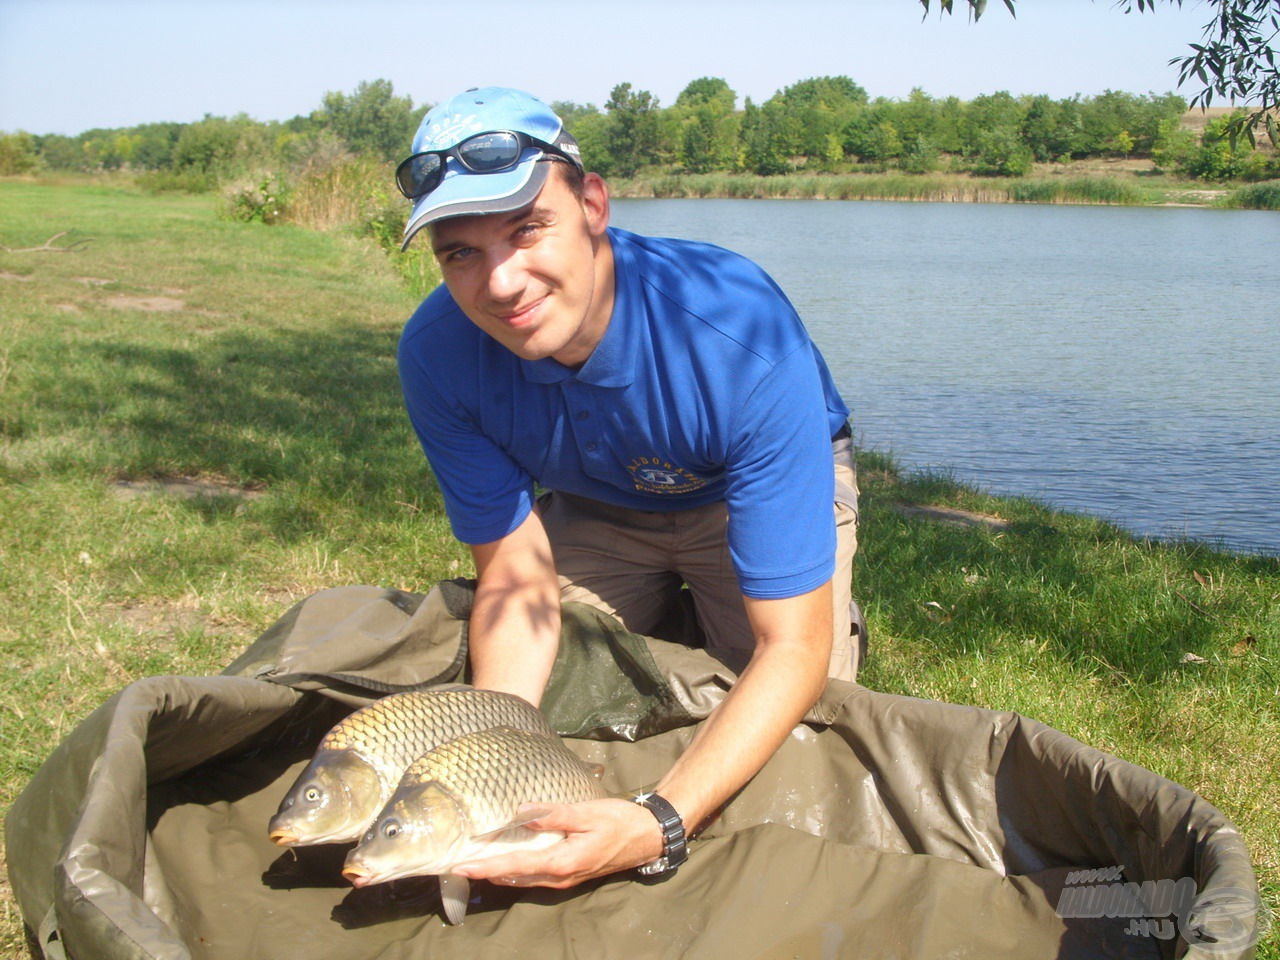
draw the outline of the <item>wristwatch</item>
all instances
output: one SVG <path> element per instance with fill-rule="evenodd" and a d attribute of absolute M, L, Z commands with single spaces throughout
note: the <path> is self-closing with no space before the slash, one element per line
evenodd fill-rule
<path fill-rule="evenodd" d="M 648 809 L 658 821 L 663 833 L 663 852 L 655 861 L 638 867 L 638 872 L 645 877 L 666 877 L 674 874 L 677 868 L 686 861 L 688 854 L 686 831 L 681 817 L 669 801 L 656 793 L 650 792 L 633 797 L 632 801 Z"/>

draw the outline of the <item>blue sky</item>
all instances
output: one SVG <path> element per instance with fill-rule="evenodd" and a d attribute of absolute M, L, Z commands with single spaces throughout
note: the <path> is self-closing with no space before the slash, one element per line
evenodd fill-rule
<path fill-rule="evenodd" d="M 281 120 L 317 109 L 326 90 L 350 92 L 363 80 L 386 79 L 417 104 L 438 101 L 470 86 L 494 83 L 522 87 L 545 99 L 603 104 L 614 84 L 626 81 L 670 104 L 687 82 L 702 76 L 724 77 L 739 94 L 760 101 L 799 79 L 826 74 L 847 74 L 875 96 L 903 98 L 917 85 L 933 96 L 971 97 L 1000 90 L 1065 97 L 1110 89 L 1141 93 L 1177 90 L 1177 73 L 1167 62 L 1199 37 L 1213 10 L 1200 0 L 1161 6 L 1155 14 L 1124 13 L 1110 0 L 1018 0 L 1016 20 L 995 0 L 978 25 L 961 15 L 923 18 L 918 0 L 457 0 L 13 0 L 0 0 L 0 130 L 74 134 L 88 129 L 246 113 L 259 120 Z"/>

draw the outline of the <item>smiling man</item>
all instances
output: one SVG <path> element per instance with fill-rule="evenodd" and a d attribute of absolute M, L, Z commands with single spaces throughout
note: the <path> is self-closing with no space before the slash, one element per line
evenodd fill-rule
<path fill-rule="evenodd" d="M 562 887 L 635 866 L 650 875 L 674 870 L 684 856 L 684 839 L 760 769 L 819 696 L 828 677 L 855 679 L 860 639 L 850 593 L 857 497 L 846 407 L 793 308 L 771 279 L 749 260 L 707 244 L 642 237 L 610 226 L 608 186 L 597 174 L 584 171 L 577 145 L 548 106 L 519 90 L 488 88 L 467 91 L 427 113 L 396 181 L 414 203 L 404 245 L 425 229 L 445 280 L 423 303 L 403 332 L 398 359 L 408 411 L 443 493 L 454 534 L 473 550 L 478 582 L 469 635 L 473 684 L 540 701 L 557 651 L 562 600 L 590 602 L 640 634 L 665 635 L 691 598 L 697 625 L 674 638 L 696 641 L 738 674 L 737 682 L 653 793 L 630 802 L 608 799 L 554 808 L 533 825 L 567 833 L 548 851 L 495 858 L 457 870 L 468 877 Z"/>

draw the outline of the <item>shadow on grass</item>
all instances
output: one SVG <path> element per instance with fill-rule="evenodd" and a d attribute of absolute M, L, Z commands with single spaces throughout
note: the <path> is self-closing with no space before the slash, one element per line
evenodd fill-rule
<path fill-rule="evenodd" d="M 234 330 L 202 337 L 194 347 L 112 340 L 73 341 L 58 348 L 64 352 L 25 415 L 33 421 L 25 436 L 76 437 L 72 445 L 49 444 L 49 452 L 31 465 L 32 472 L 91 473 L 138 479 L 167 476 L 214 476 L 248 486 L 271 488 L 282 483 L 317 488 L 332 497 L 379 497 L 425 486 L 425 464 L 403 409 L 395 364 L 396 334 L 365 329 L 314 330 Z"/>
<path fill-rule="evenodd" d="M 1256 642 L 1274 619 L 1262 584 L 1280 581 L 1280 558 L 1233 556 L 1195 543 L 1163 543 L 1139 540 L 1110 524 L 1083 516 L 1056 513 L 1030 500 L 994 500 L 938 477 L 904 480 L 881 468 L 864 485 L 855 589 L 894 635 L 920 639 L 944 658 L 967 654 L 1001 655 L 1031 644 L 1090 673 L 1118 682 L 1156 680 L 1185 668 L 1186 655 L 1210 659 L 1237 645 Z M 904 516 L 895 507 L 904 502 L 945 504 L 1000 513 L 1008 523 L 1004 529 L 952 525 Z"/>

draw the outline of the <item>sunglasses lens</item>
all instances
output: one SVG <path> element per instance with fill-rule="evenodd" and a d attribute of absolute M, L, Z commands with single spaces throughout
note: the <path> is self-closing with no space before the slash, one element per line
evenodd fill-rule
<path fill-rule="evenodd" d="M 425 153 L 412 156 L 399 166 L 396 173 L 397 183 L 402 193 L 411 200 L 427 194 L 437 186 L 443 170 L 443 159 L 435 153 Z"/>
<path fill-rule="evenodd" d="M 458 146 L 458 154 L 467 168 L 476 173 L 490 173 L 513 167 L 519 159 L 521 149 L 519 140 L 514 134 L 507 132 L 493 132 L 478 135 L 467 140 Z"/>

